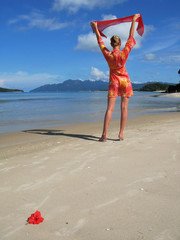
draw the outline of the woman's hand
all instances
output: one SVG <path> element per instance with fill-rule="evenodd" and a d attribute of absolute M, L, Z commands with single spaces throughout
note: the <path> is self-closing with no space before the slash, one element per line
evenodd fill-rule
<path fill-rule="evenodd" d="M 140 14 L 136 14 L 133 16 L 133 20 L 131 21 L 136 21 L 140 16 Z"/>
<path fill-rule="evenodd" d="M 140 14 L 135 14 L 133 17 L 130 29 L 129 36 L 129 37 L 132 36 L 132 38 L 134 34 L 135 24 L 136 20 L 140 17 Z"/>
<path fill-rule="evenodd" d="M 97 22 L 91 22 L 91 27 L 92 25 L 93 30 L 96 34 L 97 38 L 101 35 L 100 34 L 98 29 Z"/>
<path fill-rule="evenodd" d="M 93 29 L 96 29 L 97 27 L 97 22 L 91 22 L 91 27 L 92 25 Z"/>

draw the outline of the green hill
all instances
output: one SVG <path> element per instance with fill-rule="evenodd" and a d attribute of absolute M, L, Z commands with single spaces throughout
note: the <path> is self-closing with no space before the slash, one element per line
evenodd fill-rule
<path fill-rule="evenodd" d="M 12 89 L 2 88 L 0 86 L 0 92 L 25 92 L 22 90 L 16 89 Z"/>
<path fill-rule="evenodd" d="M 139 91 L 151 91 L 149 92 L 154 91 L 167 91 L 167 90 L 169 86 L 169 84 L 161 83 L 158 82 L 154 83 L 149 83 L 142 87 L 142 89 L 141 87 Z"/>

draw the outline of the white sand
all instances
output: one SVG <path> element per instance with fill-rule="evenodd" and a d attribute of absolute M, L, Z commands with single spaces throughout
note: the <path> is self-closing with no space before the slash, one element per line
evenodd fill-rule
<path fill-rule="evenodd" d="M 159 95 L 157 95 L 155 96 L 161 97 L 165 97 L 176 98 L 180 98 L 180 92 L 176 92 L 178 93 L 167 93 Z"/>
<path fill-rule="evenodd" d="M 58 239 L 85 240 L 180 240 L 180 190 L 179 186 L 180 180 L 180 113 L 174 113 L 149 116 L 145 116 L 129 119 L 127 125 L 125 133 L 126 140 L 122 142 L 115 141 L 118 131 L 119 121 L 110 122 L 109 139 L 105 144 L 97 141 L 102 129 L 102 123 L 77 124 L 73 126 L 59 127 L 33 131 L 8 133 L 0 135 L 0 190 L 1 194 L 0 203 L 1 207 L 0 222 L 0 239 L 27 240 L 54 240 Z M 25 225 L 27 219 L 36 209 L 40 211 L 45 220 L 40 225 Z"/>

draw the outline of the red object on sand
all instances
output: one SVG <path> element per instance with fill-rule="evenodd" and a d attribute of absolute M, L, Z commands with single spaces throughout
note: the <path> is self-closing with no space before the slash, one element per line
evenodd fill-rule
<path fill-rule="evenodd" d="M 38 224 L 44 221 L 44 218 L 41 217 L 41 213 L 38 211 L 34 212 L 36 213 L 31 214 L 31 215 L 28 219 L 28 223 L 31 224 Z"/>
<path fill-rule="evenodd" d="M 99 21 L 94 21 L 97 22 L 97 26 L 99 30 L 101 36 L 108 38 L 101 32 L 106 28 L 114 25 L 116 25 L 122 23 L 128 22 L 132 22 L 133 17 L 134 15 L 131 16 L 122 18 L 120 18 L 111 20 Z M 136 29 L 139 35 L 142 36 L 144 32 L 144 26 L 141 14 L 140 13 L 140 17 L 135 21 L 139 23 L 138 24 L 137 29 Z M 93 31 L 94 33 L 94 30 L 92 27 Z"/>

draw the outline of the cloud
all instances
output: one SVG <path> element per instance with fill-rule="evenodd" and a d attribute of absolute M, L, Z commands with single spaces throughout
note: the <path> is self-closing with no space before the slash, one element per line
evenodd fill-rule
<path fill-rule="evenodd" d="M 91 70 L 90 74 L 89 75 L 89 80 L 96 80 L 94 81 L 101 80 L 108 81 L 109 79 L 109 71 L 105 72 L 105 73 L 101 71 L 97 68 L 96 67 L 92 67 Z"/>
<path fill-rule="evenodd" d="M 156 54 L 149 53 L 144 55 L 143 58 L 143 60 L 148 61 L 153 61 L 153 63 L 172 65 L 174 66 L 175 65 L 179 65 L 180 63 L 180 53 L 170 52 L 166 51 L 168 52 L 164 52 Z"/>
<path fill-rule="evenodd" d="M 102 8 L 106 8 L 110 6 L 117 5 L 115 4 L 120 4 L 129 0 L 110 0 L 112 1 L 107 0 L 103 0 L 99 1 L 95 0 L 54 0 L 53 6 L 53 10 L 58 11 L 64 10 L 65 9 L 72 13 L 76 13 L 79 9 L 87 9 L 91 10 L 98 7 Z"/>
<path fill-rule="evenodd" d="M 93 33 L 89 33 L 87 34 L 82 34 L 78 36 L 78 43 L 76 47 L 74 48 L 77 50 L 87 50 L 92 51 L 94 52 L 99 51 L 97 44 L 97 41 L 95 35 Z"/>
<path fill-rule="evenodd" d="M 156 55 L 151 53 L 147 54 L 144 56 L 144 59 L 149 60 L 154 60 L 156 57 Z"/>
<path fill-rule="evenodd" d="M 36 28 L 43 30 L 53 31 L 54 30 L 58 30 L 66 27 L 71 23 L 63 22 L 65 23 L 59 22 L 59 20 L 55 18 L 47 18 L 45 15 L 38 11 L 34 11 L 27 15 L 19 15 L 17 18 L 9 20 L 9 22 L 8 22 L 10 25 L 14 24 L 18 24 L 21 26 L 18 26 L 18 30 L 25 30 L 29 29 Z"/>
<path fill-rule="evenodd" d="M 171 66 L 175 65 L 180 64 L 180 58 L 179 43 L 180 35 L 177 34 L 176 31 L 174 33 L 175 28 L 178 28 L 178 24 L 177 27 L 174 23 L 170 22 L 170 24 L 167 20 L 167 23 L 166 28 L 164 27 L 160 29 L 157 29 L 156 34 L 155 34 L 150 38 L 149 43 L 146 48 L 144 48 L 142 59 L 146 61 L 150 61 L 156 64 L 165 64 Z M 166 37 L 163 37 L 165 33 Z"/>
<path fill-rule="evenodd" d="M 0 83 L 1 87 L 16 89 L 21 89 L 25 91 L 28 91 L 33 89 L 42 85 L 49 84 L 57 82 L 61 79 L 61 76 L 57 75 L 53 75 L 46 73 L 41 73 L 31 74 L 26 72 L 20 71 L 14 73 L 10 73 L 4 72 L 5 73 L 0 73 Z"/>
<path fill-rule="evenodd" d="M 111 20 L 116 19 L 118 18 L 114 15 L 110 14 L 103 14 L 102 16 L 102 20 Z"/>
<path fill-rule="evenodd" d="M 167 54 L 166 56 L 161 55 L 157 58 L 156 62 L 157 61 L 160 63 L 171 65 L 175 65 L 176 64 L 180 65 L 180 54 L 170 54 L 172 55 Z"/>
<path fill-rule="evenodd" d="M 147 50 L 152 53 L 153 52 L 164 51 L 165 49 L 165 51 L 171 47 L 176 45 L 178 41 L 178 38 L 177 38 L 173 35 L 169 36 L 167 36 L 164 40 L 164 37 L 161 37 L 155 41 L 157 42 L 151 46 Z"/>

